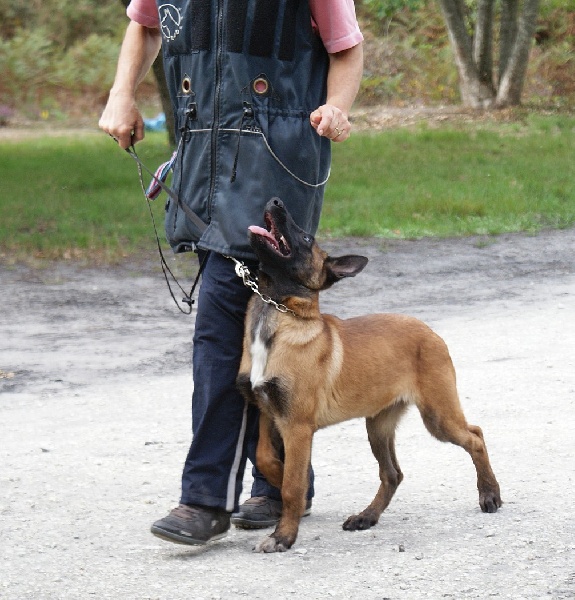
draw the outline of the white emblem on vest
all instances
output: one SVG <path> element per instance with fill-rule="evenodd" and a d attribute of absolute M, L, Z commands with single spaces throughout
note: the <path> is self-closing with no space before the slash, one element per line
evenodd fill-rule
<path fill-rule="evenodd" d="M 171 4 L 162 4 L 158 10 L 162 33 L 165 39 L 169 41 L 175 40 L 181 31 L 182 14 L 181 14 L 180 9 Z"/>

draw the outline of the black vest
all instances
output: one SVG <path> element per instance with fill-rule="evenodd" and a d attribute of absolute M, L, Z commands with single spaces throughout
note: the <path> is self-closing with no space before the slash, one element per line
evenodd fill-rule
<path fill-rule="evenodd" d="M 247 235 L 248 225 L 263 224 L 263 208 L 271 197 L 280 196 L 298 224 L 307 231 L 315 233 L 319 220 L 325 182 L 329 175 L 331 152 L 329 139 L 318 136 L 309 121 L 310 113 L 325 102 L 328 56 L 323 44 L 312 28 L 308 0 L 172 0 L 170 4 L 160 2 L 158 6 L 163 42 L 164 66 L 175 114 L 176 134 L 180 149 L 174 168 L 173 187 L 183 201 L 210 226 L 201 235 L 174 201 L 170 200 L 166 208 L 166 232 L 169 243 L 176 252 L 192 249 L 192 245 L 241 258 L 253 258 Z"/>

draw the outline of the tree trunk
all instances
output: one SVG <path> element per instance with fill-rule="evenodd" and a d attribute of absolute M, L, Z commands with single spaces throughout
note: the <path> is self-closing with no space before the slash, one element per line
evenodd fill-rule
<path fill-rule="evenodd" d="M 493 87 L 493 26 L 494 0 L 479 0 L 477 11 L 477 17 L 473 41 L 473 57 L 478 69 L 480 79 L 485 85 L 490 86 L 495 94 L 495 90 Z"/>
<path fill-rule="evenodd" d="M 522 0 L 523 9 L 519 15 L 519 0 L 501 0 L 501 17 L 498 84 L 496 90 L 493 73 L 493 46 L 494 0 L 478 0 L 473 40 L 468 32 L 468 24 L 465 18 L 465 0 L 438 0 L 445 20 L 459 75 L 461 97 L 464 105 L 473 108 L 503 107 L 520 103 L 528 63 L 531 44 L 535 31 L 540 0 Z"/>
<path fill-rule="evenodd" d="M 175 134 L 175 127 L 173 111 L 165 76 L 161 52 L 153 63 L 152 69 L 156 82 L 162 106 L 162 109 L 166 118 L 166 124 L 168 135 L 168 140 L 171 147 L 175 147 L 176 143 Z M 120 0 L 123 6 L 127 8 L 131 0 Z"/>
<path fill-rule="evenodd" d="M 518 21 L 516 38 L 509 59 L 501 72 L 499 87 L 496 99 L 496 107 L 502 107 L 520 104 L 523 87 L 528 64 L 531 46 L 535 31 L 539 6 L 539 0 L 525 0 L 522 13 Z"/>
<path fill-rule="evenodd" d="M 460 89 L 463 105 L 473 108 L 489 108 L 493 103 L 495 94 L 492 85 L 483 82 L 473 56 L 472 41 L 467 31 L 464 16 L 465 9 L 463 0 L 439 0 L 447 27 L 460 79 Z"/>
<path fill-rule="evenodd" d="M 518 0 L 501 0 L 500 36 L 499 61 L 499 78 L 498 85 L 500 82 L 502 73 L 506 70 L 516 40 L 517 30 Z"/>
<path fill-rule="evenodd" d="M 156 80 L 164 114 L 166 118 L 166 124 L 168 135 L 169 144 L 174 149 L 176 145 L 175 128 L 174 114 L 165 76 L 162 54 L 161 52 L 155 60 L 152 67 L 154 75 Z"/>

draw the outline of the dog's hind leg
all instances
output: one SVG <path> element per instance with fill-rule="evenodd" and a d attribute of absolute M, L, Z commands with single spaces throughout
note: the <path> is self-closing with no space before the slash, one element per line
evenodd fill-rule
<path fill-rule="evenodd" d="M 386 509 L 403 478 L 395 453 L 395 431 L 398 423 L 408 406 L 404 403 L 397 403 L 385 409 L 372 418 L 366 418 L 366 426 L 372 451 L 379 464 L 379 475 L 381 483 L 376 496 L 368 507 L 357 515 L 350 516 L 343 524 L 343 530 L 365 530 L 375 525 L 378 521 L 382 512 Z"/>
<path fill-rule="evenodd" d="M 417 404 L 426 427 L 430 433 L 440 441 L 450 442 L 465 449 L 471 457 L 477 472 L 477 486 L 479 493 L 479 502 L 482 512 L 495 513 L 502 504 L 499 485 L 492 470 L 482 431 L 480 427 L 468 424 L 461 408 L 454 382 L 450 379 L 442 382 L 440 378 L 436 378 L 427 386 L 422 386 L 422 394 Z"/>

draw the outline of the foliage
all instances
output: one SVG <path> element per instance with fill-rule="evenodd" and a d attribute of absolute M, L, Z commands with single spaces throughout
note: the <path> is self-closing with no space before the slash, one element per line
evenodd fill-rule
<path fill-rule="evenodd" d="M 382 103 L 396 105 L 416 102 L 425 104 L 454 103 L 458 101 L 457 74 L 451 54 L 448 37 L 440 14 L 435 5 L 425 0 L 418 0 L 404 6 L 389 19 L 385 27 L 372 10 L 368 10 L 364 1 L 359 11 L 365 37 L 365 67 L 359 98 L 361 103 L 370 105 Z"/>
<path fill-rule="evenodd" d="M 390 19 L 402 11 L 406 9 L 413 12 L 423 5 L 424 0 L 363 0 L 359 6 L 358 12 L 364 16 L 369 17 L 377 21 L 384 21 Z"/>
<path fill-rule="evenodd" d="M 110 88 L 114 74 L 114 69 L 109 66 L 116 64 L 118 53 L 118 44 L 97 34 L 93 34 L 74 44 L 55 66 L 53 73 L 53 83 L 72 89 L 76 88 L 85 89 L 95 89 L 102 90 Z M 78 65 L 82 65 L 82 69 L 78 69 Z"/>
<path fill-rule="evenodd" d="M 399 7 L 393 14 L 387 11 L 385 0 L 363 0 L 357 7 L 365 38 L 365 75 L 360 92 L 360 102 L 367 104 L 383 103 L 401 106 L 407 104 L 450 104 L 460 102 L 459 79 L 444 22 L 436 2 L 432 0 L 399 0 Z M 547 0 L 542 5 L 522 100 L 526 103 L 541 106 L 575 107 L 575 0 Z M 467 0 L 468 22 L 473 23 L 477 0 Z M 391 16 L 382 19 L 379 15 L 386 13 Z"/>
<path fill-rule="evenodd" d="M 0 41 L 0 71 L 3 75 L 1 84 L 4 92 L 9 94 L 15 100 L 15 104 L 19 104 L 35 94 L 46 84 L 49 76 L 51 61 L 53 55 L 51 45 L 46 36 L 46 32 L 42 27 L 35 30 L 21 30 L 11 39 L 7 41 Z"/>
<path fill-rule="evenodd" d="M 120 44 L 127 20 L 122 2 L 115 0 L 102 3 L 95 0 L 83 0 L 73 3 L 62 0 L 19 2 L 0 0 L 0 105 L 10 110 L 13 116 L 3 119 L 2 123 L 20 119 L 70 119 L 95 122 L 102 109 L 113 79 Z M 435 0 L 357 0 L 356 5 L 365 38 L 365 69 L 359 101 L 365 104 L 387 104 L 399 106 L 415 104 L 452 104 L 460 101 L 457 72 L 442 16 Z M 542 3 L 536 39 L 537 43 L 533 50 L 527 78 L 524 99 L 529 105 L 575 107 L 575 0 L 547 0 Z M 140 90 L 139 100 L 148 116 L 152 116 L 162 109 L 156 90 L 154 79 L 150 76 Z M 477 0 L 467 0 L 471 16 Z"/>
<path fill-rule="evenodd" d="M 48 40 L 59 48 L 65 50 L 75 43 L 92 34 L 107 36 L 113 35 L 117 32 L 123 10 L 120 4 L 116 2 L 99 2 L 95 0 L 79 0 L 72 2 L 65 0 L 46 0 L 31 2 L 15 2 L 8 0 L 0 0 L 0 38 L 9 39 L 23 30 L 32 31 L 42 27 Z"/>
<path fill-rule="evenodd" d="M 0 0 L 0 38 L 4 39 L 8 39 L 14 36 L 18 32 L 31 26 L 34 15 L 34 5 L 30 2 L 13 2 L 9 0 Z"/>
<path fill-rule="evenodd" d="M 45 106 L 53 107 L 55 112 L 66 110 L 67 96 L 85 94 L 101 97 L 112 83 L 122 32 L 125 26 L 124 10 L 119 2 L 100 3 L 95 0 L 81 0 L 71 3 L 66 0 L 45 0 L 41 2 L 17 3 L 0 0 L 0 103 L 18 109 L 29 117 L 45 114 Z"/>

